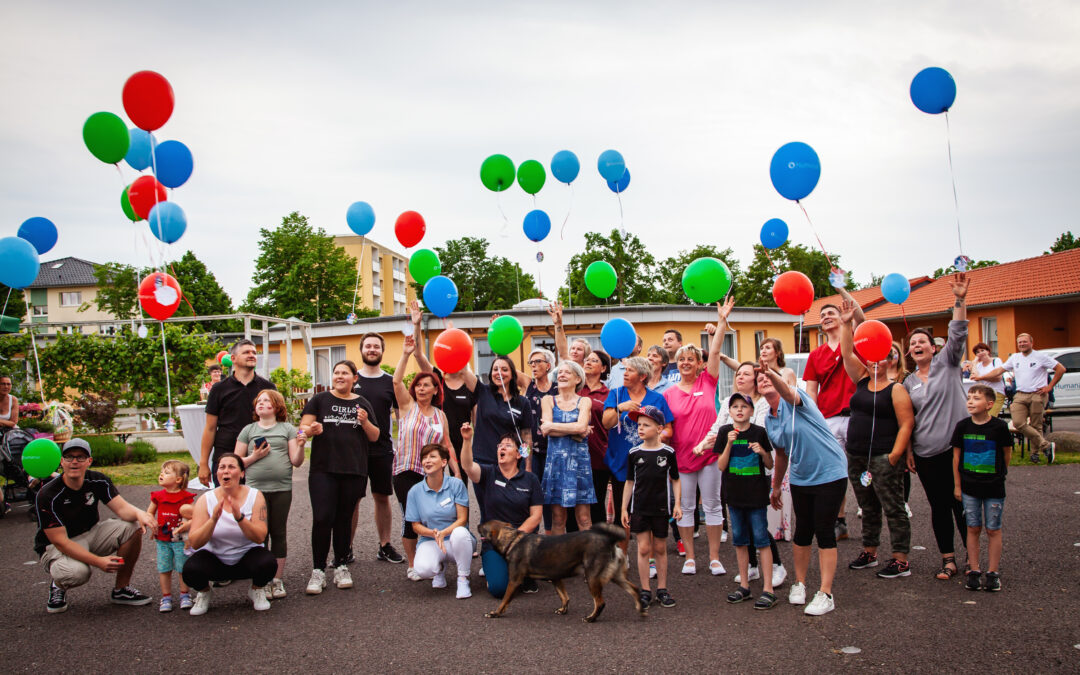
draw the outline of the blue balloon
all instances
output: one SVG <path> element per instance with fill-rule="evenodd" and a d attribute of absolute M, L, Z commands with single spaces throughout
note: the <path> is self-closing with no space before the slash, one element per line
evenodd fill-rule
<path fill-rule="evenodd" d="M 629 169 L 626 168 L 621 178 L 617 181 L 607 181 L 607 185 L 612 192 L 619 193 L 625 191 L 629 184 L 631 179 Z"/>
<path fill-rule="evenodd" d="M 884 297 L 887 301 L 896 304 L 902 304 L 909 297 L 911 289 L 910 284 L 907 278 L 901 274 L 897 273 L 891 273 L 884 278 L 881 285 L 881 290 Z"/>
<path fill-rule="evenodd" d="M 803 199 L 811 193 L 817 184 L 821 173 L 820 161 L 816 153 L 809 145 L 799 142 L 792 142 L 786 144 L 777 150 L 772 159 L 770 166 L 770 177 L 775 189 L 786 199 L 797 201 Z"/>
<path fill-rule="evenodd" d="M 910 97 L 915 106 L 920 110 L 929 114 L 938 114 L 948 111 L 954 103 L 957 91 L 955 80 L 946 70 L 936 67 L 930 67 L 921 71 L 914 77 L 910 86 Z"/>
<path fill-rule="evenodd" d="M 428 280 L 423 289 L 423 297 L 424 303 L 431 312 L 440 318 L 444 318 L 450 315 L 456 307 L 458 300 L 458 291 L 454 282 L 449 278 L 443 275 L 439 275 Z"/>
<path fill-rule="evenodd" d="M 129 130 L 129 137 L 130 141 L 128 151 L 124 159 L 132 168 L 138 171 L 142 171 L 151 166 L 152 161 L 151 154 L 153 146 L 156 146 L 156 140 L 151 133 L 139 128 L 133 128 Z"/>
<path fill-rule="evenodd" d="M 374 226 L 375 222 L 375 214 L 373 209 L 367 202 L 359 201 L 350 205 L 346 214 L 346 219 L 349 227 L 358 235 L 363 236 L 370 232 Z"/>
<path fill-rule="evenodd" d="M 40 264 L 39 255 L 33 244 L 21 237 L 5 237 L 0 240 L 0 283 L 15 289 L 23 289 L 33 283 L 38 275 Z"/>
<path fill-rule="evenodd" d="M 191 176 L 193 169 L 193 157 L 187 146 L 177 140 L 170 140 L 158 144 L 154 150 L 154 166 L 157 180 L 167 188 L 176 188 L 184 184 Z"/>
<path fill-rule="evenodd" d="M 626 169 L 625 161 L 622 155 L 618 152 L 614 150 L 606 150 L 598 157 L 598 170 L 601 176 L 607 181 L 617 181 L 621 179 Z"/>
<path fill-rule="evenodd" d="M 549 234 L 551 227 L 551 221 L 549 216 L 542 210 L 537 209 L 527 213 L 524 219 L 523 227 L 526 237 L 535 242 L 540 242 Z"/>
<path fill-rule="evenodd" d="M 625 358 L 631 354 L 636 345 L 637 337 L 634 327 L 630 322 L 622 318 L 614 318 L 607 321 L 604 325 L 601 332 L 601 342 L 605 350 L 614 359 Z"/>
<path fill-rule="evenodd" d="M 762 245 L 767 249 L 775 249 L 782 245 L 787 241 L 789 234 L 789 228 L 785 221 L 776 218 L 766 221 L 762 227 L 760 237 Z"/>
<path fill-rule="evenodd" d="M 33 245 L 39 255 L 46 253 L 54 247 L 58 239 L 58 232 L 56 226 L 49 219 L 42 217 L 33 217 L 23 222 L 17 233 L 19 238 L 25 239 Z"/>
<path fill-rule="evenodd" d="M 553 158 L 550 166 L 552 175 L 559 181 L 568 184 L 572 183 L 578 175 L 580 170 L 580 164 L 576 155 L 572 152 L 568 150 L 563 150 L 556 153 Z"/>
<path fill-rule="evenodd" d="M 147 221 L 153 235 L 164 243 L 171 244 L 179 240 L 185 232 L 187 227 L 186 215 L 180 206 L 174 202 L 167 201 L 158 203 L 150 210 Z"/>

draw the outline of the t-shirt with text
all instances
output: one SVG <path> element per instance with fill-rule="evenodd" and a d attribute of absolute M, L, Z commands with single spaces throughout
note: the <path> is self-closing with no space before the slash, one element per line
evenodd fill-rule
<path fill-rule="evenodd" d="M 363 407 L 374 424 L 375 414 L 370 403 L 362 395 L 352 399 L 340 398 L 331 392 L 327 391 L 316 394 L 308 401 L 303 410 L 303 415 L 313 415 L 323 426 L 323 432 L 312 437 L 311 461 L 310 470 L 314 472 L 335 473 L 366 476 L 368 472 L 369 443 L 361 425 L 357 420 L 357 409 Z"/>
<path fill-rule="evenodd" d="M 194 493 L 184 490 L 180 490 L 171 493 L 163 489 L 151 493 L 151 502 L 156 505 L 156 512 L 159 529 L 155 539 L 165 542 L 174 541 L 173 532 L 182 525 L 182 519 L 179 512 L 180 507 L 186 504 L 193 504 L 195 497 Z"/>

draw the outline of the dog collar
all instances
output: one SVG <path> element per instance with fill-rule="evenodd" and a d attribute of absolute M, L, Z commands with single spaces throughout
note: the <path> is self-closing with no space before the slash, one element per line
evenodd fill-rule
<path fill-rule="evenodd" d="M 504 554 L 503 553 L 504 557 L 508 557 L 511 551 L 521 540 L 526 534 L 517 529 L 517 533 L 514 540 L 508 545 L 506 550 Z"/>

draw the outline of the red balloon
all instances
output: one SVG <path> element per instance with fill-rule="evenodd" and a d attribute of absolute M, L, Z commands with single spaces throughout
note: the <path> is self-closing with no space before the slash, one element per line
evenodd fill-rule
<path fill-rule="evenodd" d="M 803 273 L 792 270 L 779 275 L 773 285 L 772 293 L 777 306 L 787 313 L 794 315 L 801 315 L 808 311 L 814 300 L 814 290 L 810 279 Z"/>
<path fill-rule="evenodd" d="M 406 248 L 411 248 L 420 242 L 424 236 L 426 231 L 426 225 L 422 216 L 418 213 L 414 211 L 406 211 L 399 216 L 395 224 L 395 233 L 400 243 Z"/>
<path fill-rule="evenodd" d="M 221 363 L 224 356 L 228 355 L 227 351 L 221 350 L 223 351 L 219 351 L 215 357 L 215 359 L 219 364 Z"/>
<path fill-rule="evenodd" d="M 166 78 L 156 72 L 147 70 L 138 72 L 129 77 L 124 86 L 122 96 L 123 104 L 128 116 L 137 127 L 149 131 L 153 131 L 163 126 L 172 114 L 174 106 L 174 96 L 172 88 Z"/>
<path fill-rule="evenodd" d="M 138 178 L 128 187 L 128 200 L 135 214 L 143 219 L 148 219 L 150 211 L 157 203 L 167 201 L 167 196 L 165 188 L 155 177 L 147 175 Z"/>
<path fill-rule="evenodd" d="M 882 322 L 875 320 L 867 320 L 859 325 L 854 332 L 854 346 L 859 355 L 868 362 L 878 362 L 884 360 L 888 355 L 892 347 L 892 334 L 888 327 Z"/>
<path fill-rule="evenodd" d="M 462 329 L 452 328 L 444 331 L 437 337 L 432 346 L 432 356 L 435 363 L 444 373 L 456 373 L 465 368 L 471 361 L 473 349 L 472 339 Z"/>
<path fill-rule="evenodd" d="M 139 285 L 138 294 L 140 305 L 151 317 L 160 321 L 164 321 L 173 315 L 179 306 L 182 298 L 182 292 L 176 279 L 170 275 L 162 272 L 155 272 L 145 277 Z"/>

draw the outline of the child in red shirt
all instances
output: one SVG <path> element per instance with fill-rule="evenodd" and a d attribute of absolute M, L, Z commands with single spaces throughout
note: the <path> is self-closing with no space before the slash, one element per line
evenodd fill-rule
<path fill-rule="evenodd" d="M 184 551 L 185 544 L 180 537 L 185 527 L 180 511 L 182 506 L 192 504 L 195 498 L 194 494 L 186 490 L 190 469 L 186 463 L 174 459 L 163 463 L 157 482 L 164 489 L 151 493 L 151 503 L 147 511 L 152 516 L 156 516 L 158 526 L 155 538 L 157 543 L 157 563 L 162 595 L 158 611 L 167 612 L 173 609 L 171 590 L 171 575 L 174 570 L 180 579 L 180 609 L 190 609 L 193 604 L 188 589 L 180 575 L 187 557 Z"/>

